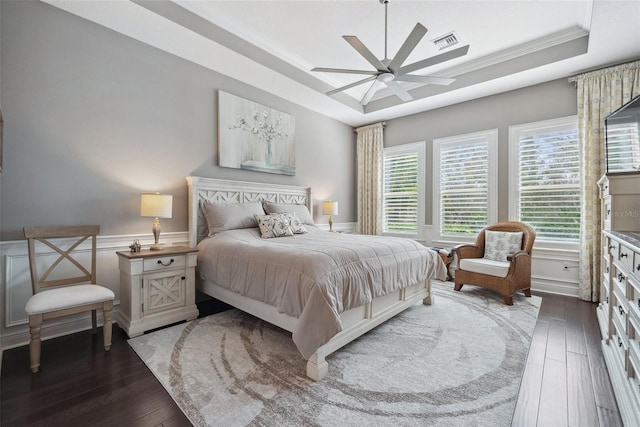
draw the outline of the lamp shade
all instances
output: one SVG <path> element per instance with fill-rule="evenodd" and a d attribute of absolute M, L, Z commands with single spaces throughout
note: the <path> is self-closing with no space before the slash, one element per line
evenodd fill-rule
<path fill-rule="evenodd" d="M 140 215 L 145 217 L 166 218 L 172 218 L 172 195 L 162 194 L 155 193 L 157 194 L 142 194 L 141 196 Z"/>
<path fill-rule="evenodd" d="M 328 200 L 323 202 L 322 207 L 322 213 L 325 215 L 338 215 L 338 202 L 336 201 Z"/>

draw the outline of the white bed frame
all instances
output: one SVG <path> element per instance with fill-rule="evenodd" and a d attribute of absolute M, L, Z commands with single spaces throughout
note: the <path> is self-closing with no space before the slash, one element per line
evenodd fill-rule
<path fill-rule="evenodd" d="M 194 246 L 208 234 L 206 221 L 200 209 L 200 202 L 207 201 L 215 203 L 254 202 L 266 200 L 278 203 L 288 203 L 305 204 L 313 215 L 313 201 L 311 188 L 303 187 L 214 179 L 191 176 L 187 178 L 189 190 L 189 235 L 190 245 Z M 431 282 L 428 278 L 425 282 L 413 285 L 374 299 L 371 303 L 345 311 L 341 315 L 343 330 L 322 346 L 307 361 L 307 375 L 318 382 L 328 374 L 328 364 L 325 359 L 328 355 L 421 300 L 426 305 L 432 304 Z M 201 291 L 217 299 L 290 332 L 294 330 L 297 319 L 277 311 L 274 307 L 259 301 L 239 295 L 209 281 L 202 280 L 196 274 L 196 287 Z"/>

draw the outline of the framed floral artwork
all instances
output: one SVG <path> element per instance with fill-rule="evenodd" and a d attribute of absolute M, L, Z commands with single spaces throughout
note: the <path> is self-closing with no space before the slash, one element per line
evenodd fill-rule
<path fill-rule="evenodd" d="M 218 97 L 218 130 L 219 166 L 262 172 L 290 175 L 295 175 L 295 117 L 280 111 L 276 110 L 219 90 Z"/>

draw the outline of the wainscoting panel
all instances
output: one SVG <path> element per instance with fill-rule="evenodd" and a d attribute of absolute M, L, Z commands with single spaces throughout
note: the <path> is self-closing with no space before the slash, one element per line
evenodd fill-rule
<path fill-rule="evenodd" d="M 24 345 L 29 342 L 28 317 L 24 309 L 26 303 L 32 293 L 26 240 L 0 242 L 0 248 L 3 278 L 0 296 L 1 318 L 2 324 L 0 346 L 3 349 Z M 114 290 L 115 296 L 113 319 L 115 319 L 119 306 L 119 276 L 117 251 L 129 250 L 129 245 L 138 238 L 144 248 L 152 244 L 152 238 L 148 233 L 141 235 L 113 236 L 97 236 L 97 283 Z M 41 336 L 46 339 L 91 328 L 90 312 L 46 321 Z M 168 246 L 188 245 L 188 232 L 166 232 L 162 234 L 161 242 Z M 38 258 L 43 260 L 47 257 L 53 257 L 54 251 L 43 245 L 37 245 Z M 88 260 L 90 253 L 90 247 L 86 242 L 79 246 L 80 253 L 85 252 Z M 101 312 L 98 317 L 98 323 L 102 324 Z M 62 239 L 57 242 L 66 246 Z M 64 264 L 59 267 L 65 269 Z"/>
<path fill-rule="evenodd" d="M 2 323 L 0 339 L 0 348 L 5 349 L 27 344 L 29 340 L 27 316 L 23 308 L 31 294 L 31 287 L 26 240 L 0 242 L 0 272 L 3 276 L 0 292 L 0 319 Z M 532 289 L 539 291 L 563 295 L 578 296 L 578 252 L 534 248 L 532 271 Z M 97 244 L 98 282 L 112 289 L 116 295 L 113 317 L 115 320 L 119 305 L 119 272 L 116 251 L 127 250 L 134 239 L 139 239 L 144 248 L 152 243 L 152 238 L 148 233 L 139 235 L 113 236 L 98 236 Z M 44 339 L 65 335 L 90 328 L 90 315 L 86 313 L 80 315 L 64 317 L 46 322 L 42 335 Z M 164 232 L 161 241 L 167 245 L 188 245 L 188 232 Z M 350 233 L 355 231 L 355 223 L 334 223 L 334 230 L 341 232 Z M 430 246 L 453 247 L 455 243 L 439 242 L 432 242 L 430 238 L 430 230 L 425 230 L 426 245 Z M 326 224 L 318 224 L 319 228 L 328 229 Z M 48 256 L 45 248 L 41 256 Z M 97 320 L 102 323 L 101 314 Z"/>

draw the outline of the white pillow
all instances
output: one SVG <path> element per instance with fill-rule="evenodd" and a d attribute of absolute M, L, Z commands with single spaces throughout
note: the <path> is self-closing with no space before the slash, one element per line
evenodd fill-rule
<path fill-rule="evenodd" d="M 276 213 L 284 213 L 291 212 L 296 214 L 303 224 L 315 225 L 310 213 L 306 205 L 299 204 L 295 204 L 275 203 L 267 201 L 262 202 L 265 213 L 269 214 Z"/>
<path fill-rule="evenodd" d="M 486 230 L 485 233 L 485 245 L 484 258 L 497 261 L 507 261 L 507 255 L 515 252 L 521 250 L 522 242 L 523 232 L 503 232 Z"/>
<path fill-rule="evenodd" d="M 294 234 L 302 234 L 307 233 L 307 229 L 304 226 L 299 218 L 296 213 L 292 212 L 288 212 L 284 213 L 274 213 L 269 215 L 280 216 L 287 221 L 291 229 Z"/>
<path fill-rule="evenodd" d="M 288 218 L 280 214 L 278 215 L 255 215 L 261 233 L 261 237 L 265 239 L 270 238 L 293 236 L 293 232 L 290 227 Z"/>
<path fill-rule="evenodd" d="M 225 230 L 247 228 L 258 228 L 258 223 L 254 215 L 264 215 L 264 211 L 260 202 L 250 203 L 216 204 L 204 201 L 200 206 L 207 222 L 210 237 Z"/>

